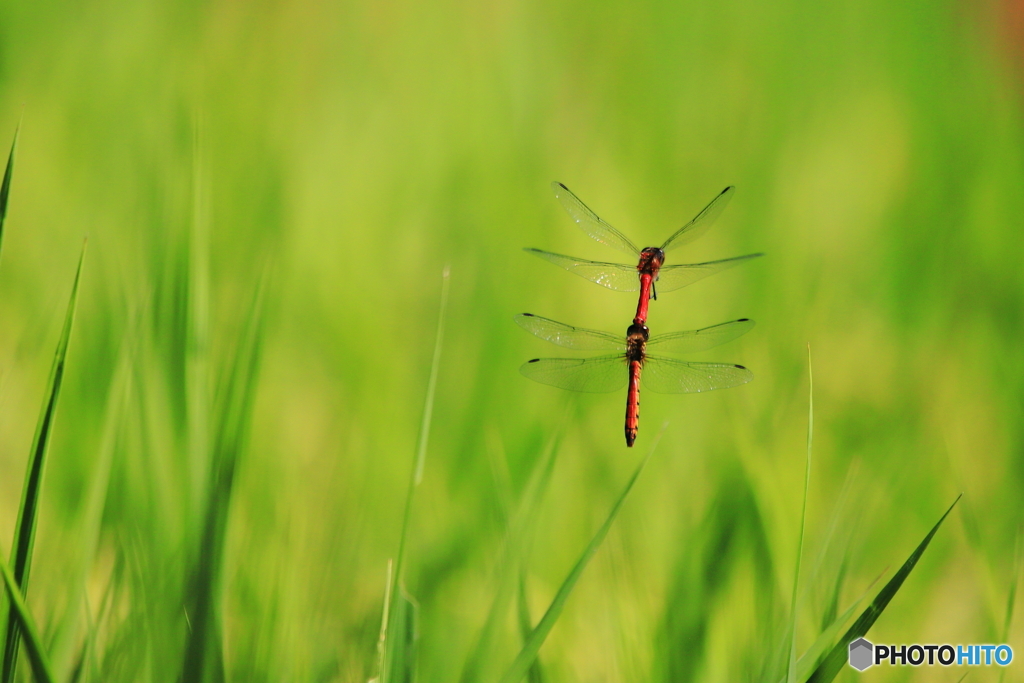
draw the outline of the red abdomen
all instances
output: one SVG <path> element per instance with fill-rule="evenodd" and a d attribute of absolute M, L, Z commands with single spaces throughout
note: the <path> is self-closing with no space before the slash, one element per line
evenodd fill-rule
<path fill-rule="evenodd" d="M 653 281 L 653 275 L 649 273 L 640 273 L 640 293 L 637 310 L 633 322 L 635 324 L 642 325 L 646 324 L 650 294 L 651 294 Z"/>
<path fill-rule="evenodd" d="M 639 419 L 639 386 L 642 367 L 641 361 L 629 361 L 629 368 L 630 377 L 627 395 L 627 400 L 625 422 L 625 431 L 626 443 L 628 447 L 632 447 L 637 435 Z"/>

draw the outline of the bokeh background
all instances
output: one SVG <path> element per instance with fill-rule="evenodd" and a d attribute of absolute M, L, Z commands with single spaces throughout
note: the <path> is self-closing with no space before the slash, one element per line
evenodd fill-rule
<path fill-rule="evenodd" d="M 419 680 L 496 680 L 520 647 L 511 605 L 473 675 L 465 673 L 509 558 L 509 522 L 546 447 L 558 441 L 553 473 L 520 552 L 529 611 L 536 621 L 665 423 L 655 454 L 539 655 L 545 681 L 763 680 L 784 652 L 800 523 L 808 411 L 807 343 L 813 356 L 815 440 L 798 606 L 798 651 L 812 644 L 837 592 L 841 612 L 900 565 L 960 491 L 965 496 L 868 638 L 881 643 L 1009 642 L 1024 654 L 1024 620 L 1007 620 L 1024 488 L 1024 362 L 1022 16 L 1018 2 L 557 2 L 363 1 L 60 2 L 0 3 L 0 144 L 22 123 L 0 271 L 0 551 L 10 547 L 29 448 L 83 237 L 89 237 L 78 314 L 46 477 L 29 602 L 64 677 L 87 642 L 95 680 L 160 681 L 178 677 L 190 626 L 187 610 L 207 488 L 208 435 L 254 292 L 265 282 L 260 368 L 230 504 L 217 602 L 226 680 L 366 681 L 373 673 L 388 558 L 395 558 L 437 327 L 442 268 L 450 266 L 450 297 L 426 467 L 414 500 L 403 583 L 419 604 Z M 584 327 L 623 331 L 636 298 L 605 290 L 521 252 L 527 246 L 604 261 L 620 257 L 574 228 L 547 186 L 558 179 L 638 243 L 659 243 L 728 184 L 739 191 L 711 233 L 671 257 L 694 263 L 763 250 L 767 256 L 658 299 L 648 319 L 655 334 L 754 317 L 751 335 L 691 359 L 743 363 L 756 373 L 752 384 L 703 396 L 644 395 L 640 438 L 632 451 L 622 444 L 623 395 L 573 395 L 523 379 L 516 368 L 536 355 L 570 355 L 520 331 L 510 318 L 523 310 Z M 875 669 L 875 680 L 957 681 L 963 670 Z M 1003 680 L 1024 680 L 1016 661 Z"/>

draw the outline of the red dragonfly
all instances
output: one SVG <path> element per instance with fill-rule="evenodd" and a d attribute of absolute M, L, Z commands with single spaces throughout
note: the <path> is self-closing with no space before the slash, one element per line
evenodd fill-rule
<path fill-rule="evenodd" d="M 761 255 L 757 253 L 728 259 L 696 264 L 664 265 L 665 254 L 668 250 L 689 242 L 704 234 L 728 203 L 735 191 L 734 186 L 727 187 L 694 218 L 668 238 L 660 247 L 639 248 L 622 233 L 603 220 L 561 183 L 553 182 L 551 186 L 563 207 L 586 234 L 597 241 L 625 252 L 638 259 L 637 265 L 596 262 L 530 248 L 525 250 L 580 276 L 613 290 L 631 292 L 639 290 L 640 294 L 634 322 L 640 326 L 646 323 L 649 299 L 657 299 L 657 288 L 663 291 L 671 291 L 681 288 L 720 271 Z"/>
<path fill-rule="evenodd" d="M 658 393 L 696 393 L 737 386 L 751 381 L 754 375 L 744 366 L 725 363 L 689 362 L 647 355 L 647 346 L 678 352 L 692 352 L 706 350 L 737 338 L 753 328 L 754 322 L 748 319 L 741 319 L 697 330 L 684 331 L 649 337 L 649 330 L 644 324 L 634 323 L 627 329 L 626 339 L 610 333 L 575 327 L 527 313 L 515 315 L 515 322 L 534 335 L 560 346 L 577 350 L 606 350 L 618 353 L 590 358 L 551 358 L 531 360 L 521 366 L 520 373 L 538 382 L 573 391 L 600 393 L 620 390 L 628 381 L 625 427 L 626 445 L 632 447 L 637 435 L 639 419 L 639 385 L 642 374 L 645 388 Z"/>

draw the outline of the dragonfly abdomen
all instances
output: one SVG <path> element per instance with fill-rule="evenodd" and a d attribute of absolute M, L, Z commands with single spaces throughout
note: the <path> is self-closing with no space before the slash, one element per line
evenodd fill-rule
<path fill-rule="evenodd" d="M 625 421 L 625 437 L 627 447 L 632 447 L 637 436 L 639 420 L 639 388 L 642 369 L 642 360 L 630 360 L 629 369 L 630 376 L 627 397 Z"/>
<path fill-rule="evenodd" d="M 634 322 L 627 330 L 627 340 L 626 357 L 629 367 L 629 385 L 627 395 L 625 430 L 626 445 L 631 448 L 637 436 L 639 419 L 639 396 L 640 378 L 645 355 L 646 343 L 649 337 L 649 331 L 645 324 Z"/>

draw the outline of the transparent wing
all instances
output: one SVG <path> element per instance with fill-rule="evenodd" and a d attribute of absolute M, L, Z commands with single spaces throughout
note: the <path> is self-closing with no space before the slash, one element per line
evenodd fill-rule
<path fill-rule="evenodd" d="M 586 279 L 616 291 L 630 292 L 639 291 L 640 287 L 639 275 L 636 266 L 591 261 L 530 248 L 524 250 Z M 700 275 L 695 279 L 699 279 L 705 275 Z"/>
<path fill-rule="evenodd" d="M 728 204 L 735 192 L 735 187 L 728 186 L 695 217 L 666 240 L 661 249 L 666 251 L 677 246 L 691 242 L 706 233 L 713 223 Z"/>
<path fill-rule="evenodd" d="M 628 381 L 628 370 L 624 355 L 611 355 L 585 359 L 554 358 L 550 359 L 534 359 L 520 366 L 520 373 L 535 381 L 567 390 L 592 393 L 605 393 L 620 390 L 625 387 Z"/>
<path fill-rule="evenodd" d="M 625 351 L 626 346 L 624 337 L 618 337 L 610 333 L 574 327 L 528 313 L 514 315 L 514 320 L 519 326 L 540 338 L 560 346 L 572 349 L 582 350 Z"/>
<path fill-rule="evenodd" d="M 559 182 L 552 182 L 551 187 L 563 207 L 582 230 L 589 236 L 597 241 L 627 253 L 633 256 L 639 256 L 640 250 L 623 234 L 603 220 L 580 200 L 567 188 Z"/>
<path fill-rule="evenodd" d="M 647 343 L 647 348 L 656 347 L 658 351 L 668 351 L 684 353 L 702 351 L 715 347 L 737 338 L 750 331 L 755 325 L 754 321 L 749 319 L 741 319 L 697 330 L 677 332 L 662 335 L 652 336 Z"/>
<path fill-rule="evenodd" d="M 727 259 L 697 264 L 686 264 L 661 266 L 655 286 L 658 293 L 672 291 L 690 285 L 706 277 L 752 259 L 763 256 L 763 254 L 758 253 Z M 639 281 L 638 274 L 634 276 Z"/>
<path fill-rule="evenodd" d="M 658 393 L 697 393 L 732 387 L 747 383 L 753 379 L 753 373 L 739 364 L 687 362 L 668 358 L 647 356 L 644 363 L 641 376 L 645 388 Z"/>

